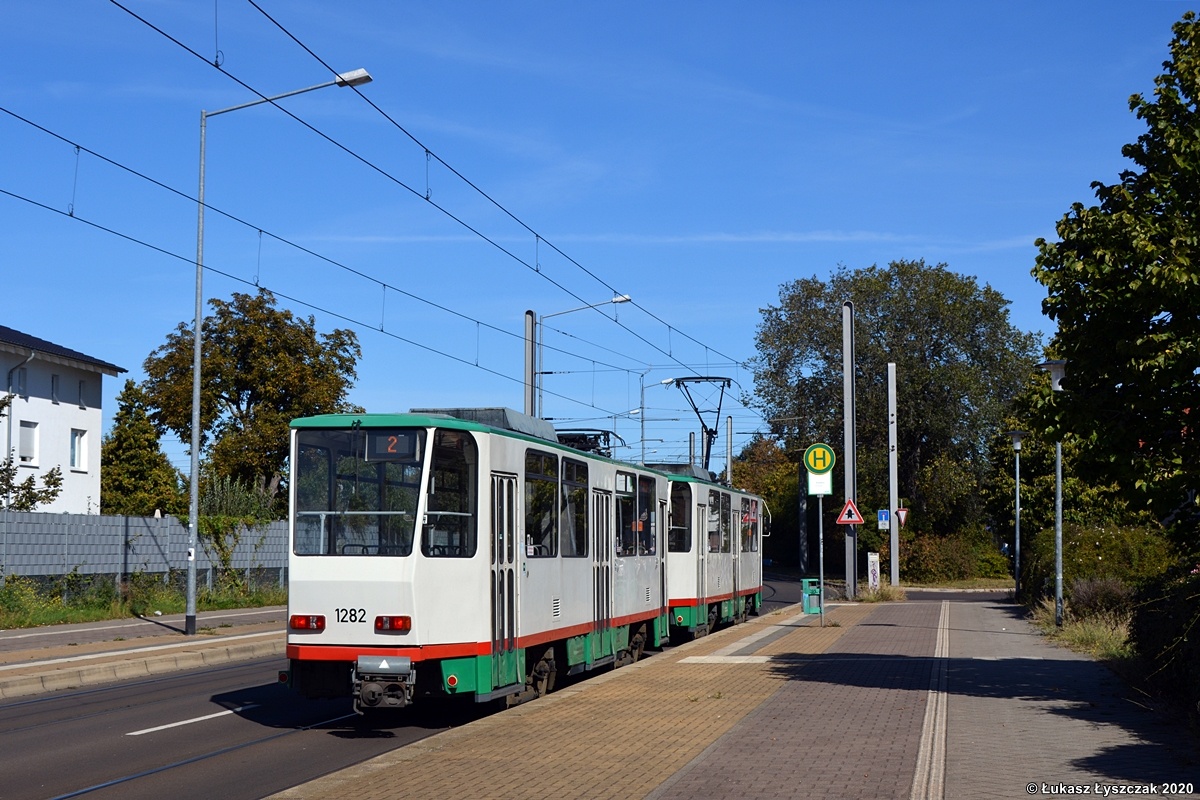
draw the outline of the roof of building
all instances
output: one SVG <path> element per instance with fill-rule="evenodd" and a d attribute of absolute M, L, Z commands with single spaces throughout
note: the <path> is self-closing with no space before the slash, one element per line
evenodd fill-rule
<path fill-rule="evenodd" d="M 23 354 L 33 351 L 54 361 L 69 361 L 114 376 L 128 371 L 126 369 L 102 360 L 37 337 L 0 325 L 0 350 Z"/>

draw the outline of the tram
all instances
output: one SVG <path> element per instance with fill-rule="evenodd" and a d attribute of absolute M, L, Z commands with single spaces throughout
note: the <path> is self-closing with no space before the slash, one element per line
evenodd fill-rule
<path fill-rule="evenodd" d="M 550 423 L 504 408 L 413 411 L 395 414 L 337 414 L 298 419 L 291 423 L 289 596 L 286 681 L 304 697 L 351 697 L 356 711 L 403 707 L 422 699 L 465 697 L 511 705 L 551 691 L 557 677 L 631 663 L 671 638 L 700 636 L 722 621 L 738 621 L 761 604 L 762 499 L 720 485 L 699 474 L 625 463 L 562 444 Z"/>

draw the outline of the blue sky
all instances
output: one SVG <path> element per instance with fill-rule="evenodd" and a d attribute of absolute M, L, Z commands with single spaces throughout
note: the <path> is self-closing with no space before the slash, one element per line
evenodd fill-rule
<path fill-rule="evenodd" d="M 1037 236 L 1054 238 L 1054 225 L 1074 201 L 1092 202 L 1091 181 L 1114 182 L 1126 163 L 1119 150 L 1145 129 L 1127 109 L 1130 94 L 1152 92 L 1175 23 L 1189 6 L 1179 2 L 834 3 L 284 2 L 240 0 L 121 0 L 144 23 L 107 0 L 45 0 L 0 8 L 0 273 L 4 288 L 3 324 L 121 365 L 140 381 L 143 361 L 178 323 L 193 318 L 199 112 L 235 105 L 266 96 L 321 83 L 337 73 L 365 67 L 375 79 L 360 90 L 387 118 L 350 89 L 328 87 L 279 103 L 341 148 L 268 104 L 208 120 L 206 202 L 244 222 L 206 213 L 206 298 L 267 286 L 323 329 L 352 327 L 364 346 L 352 400 L 373 412 L 448 406 L 522 406 L 522 334 L 525 309 L 547 315 L 629 294 L 634 302 L 554 316 L 545 331 L 545 415 L 573 427 L 616 427 L 636 459 L 643 443 L 637 414 L 644 384 L 646 460 L 682 460 L 697 419 L 681 393 L 661 381 L 690 374 L 728 377 L 736 382 L 721 411 L 734 417 L 738 446 L 764 422 L 737 399 L 754 384 L 746 368 L 763 307 L 777 303 L 783 282 L 896 260 L 924 258 L 991 285 L 1011 301 L 1011 321 L 1021 330 L 1052 332 L 1040 309 L 1044 291 L 1031 277 Z M 175 189 L 176 195 L 73 147 L 71 142 Z M 105 386 L 106 426 L 123 379 Z M 171 459 L 186 465 L 185 448 L 169 442 Z M 702 407 L 714 410 L 717 396 L 700 391 Z"/>

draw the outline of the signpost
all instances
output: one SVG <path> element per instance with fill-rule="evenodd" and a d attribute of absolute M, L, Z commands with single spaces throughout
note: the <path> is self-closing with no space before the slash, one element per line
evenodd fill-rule
<path fill-rule="evenodd" d="M 820 625 L 824 628 L 824 601 L 825 597 L 824 582 L 823 510 L 823 497 L 832 494 L 832 470 L 836 460 L 833 450 L 827 444 L 819 443 L 807 448 L 802 459 L 808 472 L 808 493 L 818 497 L 819 567 L 819 580 L 818 584 L 820 617 Z"/>

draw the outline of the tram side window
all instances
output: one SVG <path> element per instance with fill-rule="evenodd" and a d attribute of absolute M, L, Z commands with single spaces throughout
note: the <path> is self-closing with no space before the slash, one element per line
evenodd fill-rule
<path fill-rule="evenodd" d="M 707 511 L 707 521 L 708 553 L 721 552 L 721 531 L 720 492 L 710 490 Z"/>
<path fill-rule="evenodd" d="M 638 494 L 638 549 L 639 555 L 654 555 L 656 551 L 658 529 L 656 525 L 657 503 L 657 486 L 654 477 L 640 476 L 638 480 L 639 487 Z"/>
<path fill-rule="evenodd" d="M 710 490 L 709 496 L 708 519 L 709 552 L 716 552 L 727 553 L 731 552 L 731 498 L 727 493 Z"/>
<path fill-rule="evenodd" d="M 477 549 L 477 519 L 476 506 L 478 471 L 477 448 L 470 434 L 459 431 L 438 430 L 434 438 L 426 524 L 422 536 L 422 553 L 429 557 L 473 558 Z"/>
<path fill-rule="evenodd" d="M 668 552 L 690 552 L 692 547 L 691 512 L 691 496 L 690 487 L 683 483 L 672 483 L 670 493 L 670 526 L 668 538 Z"/>
<path fill-rule="evenodd" d="M 587 557 L 589 535 L 588 528 L 588 467 L 586 463 L 563 458 L 562 503 L 560 541 L 560 546 L 563 557 Z"/>
<path fill-rule="evenodd" d="M 552 557 L 557 554 L 558 506 L 558 457 L 552 454 L 529 450 L 526 454 L 525 497 L 525 534 L 526 556 L 531 557 Z"/>
<path fill-rule="evenodd" d="M 741 552 L 757 552 L 759 531 L 758 516 L 758 500 L 744 497 L 741 500 L 741 513 L 740 532 Z"/>
<path fill-rule="evenodd" d="M 636 478 L 632 473 L 616 472 L 616 504 L 618 539 L 617 544 L 617 556 L 631 556 L 637 553 L 638 516 L 636 486 Z"/>
<path fill-rule="evenodd" d="M 732 510 L 731 497 L 728 493 L 720 492 L 721 504 L 721 553 L 732 553 Z"/>

